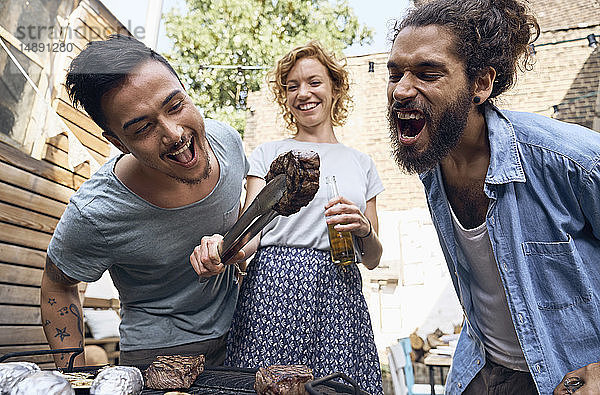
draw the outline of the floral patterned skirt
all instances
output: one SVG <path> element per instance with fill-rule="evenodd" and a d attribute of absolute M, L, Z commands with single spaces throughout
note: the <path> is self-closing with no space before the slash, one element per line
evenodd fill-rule
<path fill-rule="evenodd" d="M 362 389 L 374 395 L 383 394 L 381 372 L 369 314 L 362 290 L 362 281 L 359 269 L 355 264 L 344 267 L 337 267 L 330 261 L 329 251 L 277 246 L 260 248 L 248 267 L 248 274 L 243 280 L 237 305 L 228 339 L 225 365 L 239 367 L 255 368 L 278 364 L 303 364 L 312 368 L 316 379 L 339 371 L 356 380 Z"/>

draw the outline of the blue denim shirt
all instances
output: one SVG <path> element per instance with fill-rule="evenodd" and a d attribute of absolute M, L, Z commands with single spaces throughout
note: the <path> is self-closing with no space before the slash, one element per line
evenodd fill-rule
<path fill-rule="evenodd" d="M 580 126 L 561 122 L 536 114 L 501 111 L 489 104 L 485 114 L 488 129 L 491 154 L 484 190 L 490 201 L 486 217 L 486 223 L 516 332 L 531 373 L 541 394 L 551 394 L 566 373 L 600 359 L 600 134 Z M 425 188 L 430 210 L 450 272 L 453 283 L 466 317 L 446 386 L 447 394 L 460 394 L 485 363 L 485 352 L 480 331 L 477 327 L 470 294 L 470 276 L 468 266 L 458 258 L 449 205 L 444 189 L 440 166 L 420 175 Z"/>

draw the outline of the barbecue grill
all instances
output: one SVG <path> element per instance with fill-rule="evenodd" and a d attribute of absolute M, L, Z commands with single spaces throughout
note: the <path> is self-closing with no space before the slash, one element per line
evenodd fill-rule
<path fill-rule="evenodd" d="M 256 370 L 250 369 L 223 367 L 217 367 L 205 366 L 204 370 L 198 377 L 191 387 L 184 391 L 190 394 L 215 395 L 246 394 L 255 394 L 254 385 Z M 168 391 L 145 388 L 142 392 L 142 395 L 161 395 Z"/>
<path fill-rule="evenodd" d="M 205 366 L 203 371 L 190 388 L 182 391 L 194 395 L 232 395 L 255 394 L 254 386 L 257 369 L 238 368 L 221 366 Z M 337 373 L 320 378 L 306 384 L 306 390 L 311 395 L 336 395 L 340 394 L 365 395 L 370 395 L 361 389 L 353 380 L 341 373 Z M 68 367 L 61 370 L 65 373 L 80 372 L 88 372 L 95 376 L 103 366 L 73 367 L 74 357 L 84 351 L 81 347 L 71 349 L 43 350 L 11 353 L 0 357 L 0 362 L 10 358 L 34 355 L 65 353 L 69 352 L 73 353 L 70 359 Z M 170 390 L 156 390 L 145 387 L 140 395 L 162 395 Z M 74 389 L 77 395 L 89 395 L 89 388 Z"/>

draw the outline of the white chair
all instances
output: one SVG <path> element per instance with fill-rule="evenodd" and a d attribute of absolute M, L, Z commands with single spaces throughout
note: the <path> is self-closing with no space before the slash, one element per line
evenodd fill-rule
<path fill-rule="evenodd" d="M 409 338 L 401 338 L 398 343 L 387 348 L 388 356 L 388 360 L 390 368 L 395 395 L 431 395 L 431 388 L 429 384 L 414 384 L 414 373 L 412 363 L 410 357 L 411 347 Z M 443 385 L 435 385 L 435 395 L 443 395 L 445 390 Z"/>

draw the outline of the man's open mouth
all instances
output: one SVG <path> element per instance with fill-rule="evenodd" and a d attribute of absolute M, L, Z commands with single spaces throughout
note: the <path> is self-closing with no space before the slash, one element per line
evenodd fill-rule
<path fill-rule="evenodd" d="M 404 143 L 410 143 L 416 141 L 424 127 L 426 122 L 424 114 L 420 111 L 412 110 L 407 111 L 396 111 L 398 129 L 400 134 L 400 140 Z"/>
<path fill-rule="evenodd" d="M 195 157 L 194 138 L 192 137 L 178 149 L 176 151 L 166 155 L 167 158 L 178 163 L 182 165 L 188 165 L 193 161 Z"/>

